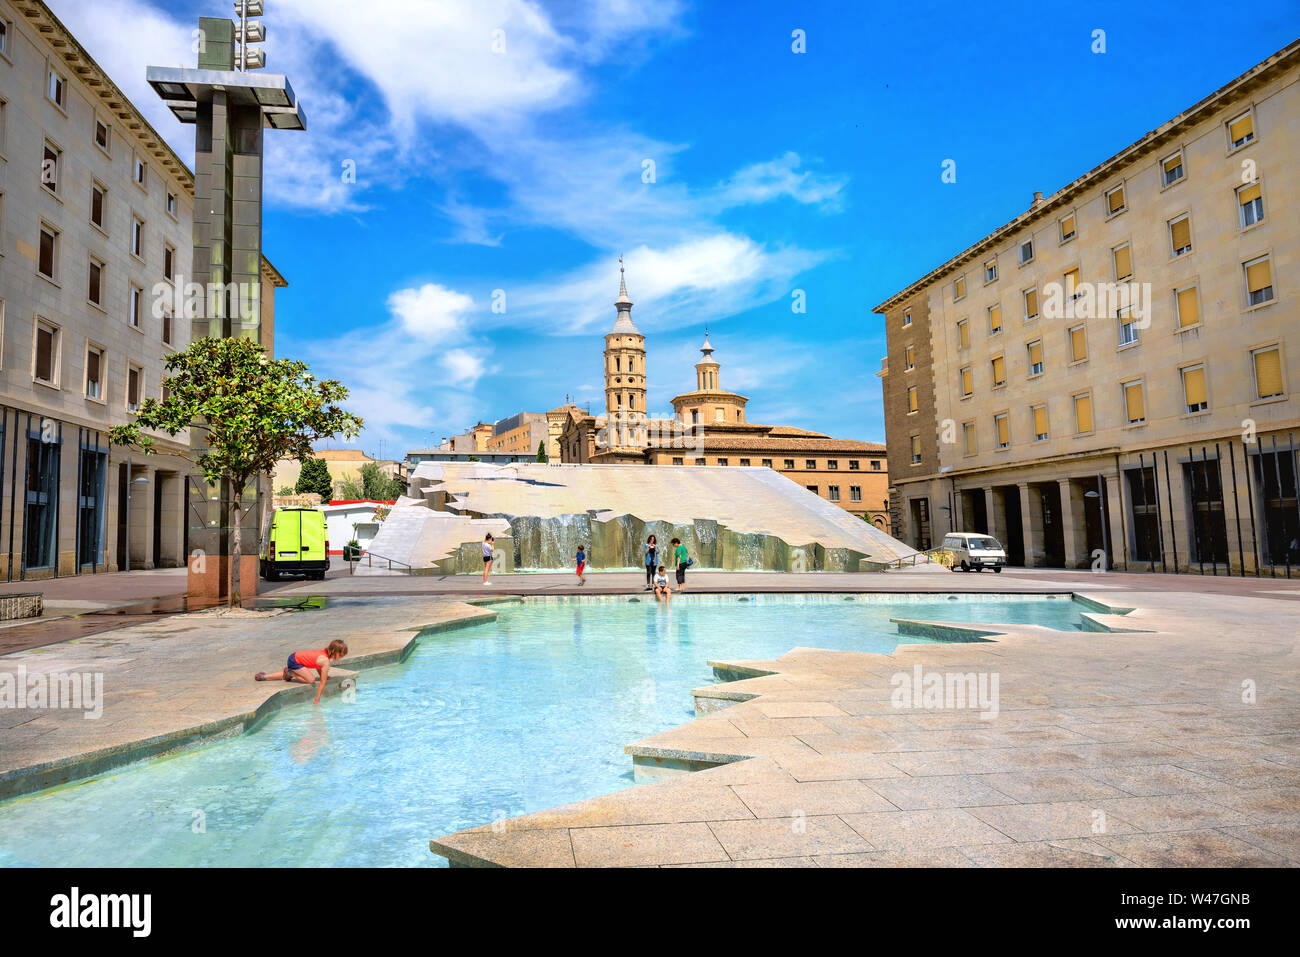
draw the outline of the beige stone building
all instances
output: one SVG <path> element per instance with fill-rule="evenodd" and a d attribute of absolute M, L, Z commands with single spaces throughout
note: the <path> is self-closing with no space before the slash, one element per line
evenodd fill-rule
<path fill-rule="evenodd" d="M 915 547 L 938 546 L 947 530 L 988 532 L 1003 540 L 1013 563 L 1076 567 L 1094 566 L 1103 550 L 1113 568 L 1253 571 L 1300 562 L 1300 513 L 1296 498 L 1296 454 L 1300 431 L 1300 305 L 1294 278 L 1300 274 L 1300 166 L 1300 45 L 1297 41 L 1049 196 L 1035 194 L 1031 208 L 875 307 L 886 323 L 888 354 L 881 368 L 896 535 Z"/>
<path fill-rule="evenodd" d="M 547 414 L 558 434 L 560 459 L 565 463 L 683 465 L 772 469 L 882 530 L 889 531 L 888 478 L 884 445 L 835 438 L 809 430 L 749 423 L 745 412 L 749 398 L 722 388 L 720 364 L 706 330 L 700 361 L 695 367 L 695 388 L 672 399 L 673 418 L 654 418 L 647 413 L 646 340 L 631 319 L 632 304 L 621 273 L 615 325 L 605 337 L 604 364 L 606 415 L 596 416 L 569 403 Z"/>
<path fill-rule="evenodd" d="M 165 355 L 183 349 L 190 340 L 190 326 L 171 291 L 190 279 L 194 176 L 44 3 L 0 1 L 0 418 L 0 574 L 11 582 L 122 569 L 181 565 L 185 560 L 189 436 L 155 436 L 162 454 L 148 457 L 108 446 L 107 429 L 125 422 L 144 397 L 160 397 Z M 262 320 L 273 329 L 273 289 L 286 281 L 263 260 Z"/>

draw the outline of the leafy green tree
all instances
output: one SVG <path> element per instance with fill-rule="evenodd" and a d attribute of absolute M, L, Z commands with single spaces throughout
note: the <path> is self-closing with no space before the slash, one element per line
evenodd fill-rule
<path fill-rule="evenodd" d="M 545 447 L 545 441 L 539 441 L 539 443 L 536 455 L 536 461 L 539 463 L 548 463 L 548 456 Z"/>
<path fill-rule="evenodd" d="M 372 501 L 391 501 L 404 494 L 406 490 L 405 484 L 399 479 L 387 476 L 378 463 L 368 462 L 361 467 L 357 478 L 343 480 L 340 484 L 340 496 L 345 499 Z"/>
<path fill-rule="evenodd" d="M 166 358 L 165 400 L 144 399 L 133 422 L 111 429 L 111 444 L 136 448 L 148 455 L 156 452 L 150 430 L 174 436 L 189 428 L 203 432 L 206 444 L 193 463 L 209 484 L 220 489 L 223 511 L 228 509 L 231 539 L 230 607 L 241 607 L 240 566 L 242 554 L 242 520 L 254 503 L 244 506 L 245 490 L 262 473 L 270 473 L 277 462 L 290 457 L 306 464 L 317 441 L 335 436 L 356 437 L 363 425 L 362 419 L 338 406 L 349 392 L 338 380 L 316 380 L 302 361 L 269 358 L 260 344 L 248 339 L 204 337 Z"/>
<path fill-rule="evenodd" d="M 280 487 L 275 494 L 280 497 L 287 497 L 297 494 L 295 488 L 291 486 L 286 485 Z"/>
<path fill-rule="evenodd" d="M 312 457 L 303 462 L 299 476 L 294 490 L 297 494 L 314 493 L 319 494 L 323 502 L 327 504 L 333 497 L 334 483 L 325 460 Z"/>

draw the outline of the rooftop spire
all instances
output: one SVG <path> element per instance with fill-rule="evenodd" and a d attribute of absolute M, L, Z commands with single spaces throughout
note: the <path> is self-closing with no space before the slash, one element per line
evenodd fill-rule
<path fill-rule="evenodd" d="M 701 351 L 704 357 L 702 361 L 709 362 L 717 361 L 713 359 L 714 349 L 711 344 L 709 339 L 707 325 L 705 331 L 705 339 L 700 351 Z"/>
<path fill-rule="evenodd" d="M 619 257 L 620 271 L 620 284 L 619 295 L 615 302 L 618 313 L 617 319 L 612 332 L 623 332 L 640 335 L 639 331 L 634 324 L 631 317 L 631 310 L 633 303 L 630 299 L 626 289 L 623 258 Z"/>

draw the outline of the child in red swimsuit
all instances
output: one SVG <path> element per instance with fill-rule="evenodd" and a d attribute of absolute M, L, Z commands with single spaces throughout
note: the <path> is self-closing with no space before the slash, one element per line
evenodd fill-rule
<path fill-rule="evenodd" d="M 295 681 L 310 684 L 320 681 L 314 703 L 318 703 L 325 686 L 331 663 L 341 659 L 349 653 L 347 643 L 339 639 L 334 639 L 327 648 L 293 652 L 288 657 L 286 666 L 282 671 L 271 674 L 260 672 L 254 678 L 258 681 L 274 680 Z"/>

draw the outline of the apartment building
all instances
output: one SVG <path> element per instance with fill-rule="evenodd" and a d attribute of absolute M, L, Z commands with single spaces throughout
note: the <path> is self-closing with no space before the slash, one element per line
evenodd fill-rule
<path fill-rule="evenodd" d="M 193 174 L 43 2 L 0 2 L 0 575 L 15 580 L 184 564 L 186 554 L 185 485 L 189 475 L 189 435 L 155 435 L 161 454 L 149 457 L 108 446 L 108 429 L 127 420 L 146 397 L 161 398 L 165 355 L 186 348 L 192 331 L 170 290 L 190 280 L 193 219 Z M 266 261 L 262 278 L 265 291 L 287 283 Z M 273 299 L 264 294 L 261 311 L 268 330 L 273 328 Z"/>
<path fill-rule="evenodd" d="M 1300 517 L 1295 490 L 1300 423 L 1300 304 L 1296 286 L 1300 256 L 1300 169 L 1300 46 L 1296 41 L 1048 197 L 1035 193 L 1031 208 L 874 308 L 885 320 L 888 352 L 881 368 L 895 534 L 918 548 L 938 546 L 947 530 L 990 532 L 1004 542 L 1014 564 L 1078 567 L 1106 567 L 1274 573 L 1300 561 Z"/>

